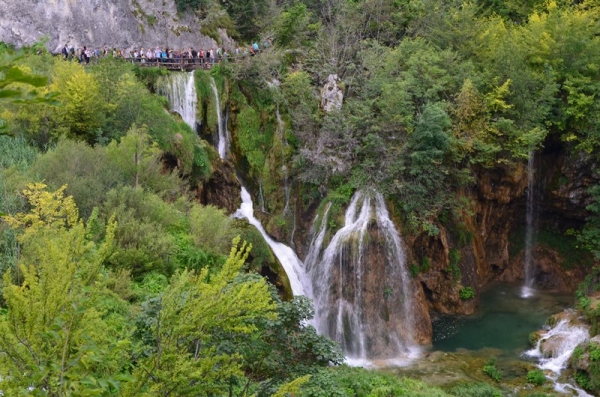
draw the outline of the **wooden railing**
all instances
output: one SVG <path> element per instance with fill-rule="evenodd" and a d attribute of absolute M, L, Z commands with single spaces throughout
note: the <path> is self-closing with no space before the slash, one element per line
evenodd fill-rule
<path fill-rule="evenodd" d="M 207 70 L 212 68 L 212 66 L 222 61 L 229 62 L 233 60 L 228 58 L 222 59 L 216 59 L 212 60 L 204 58 L 200 59 L 178 58 L 180 59 L 157 59 L 135 58 L 125 58 L 126 61 L 137 65 L 141 67 L 163 67 L 169 70 L 190 71 L 198 69 L 202 69 Z"/>

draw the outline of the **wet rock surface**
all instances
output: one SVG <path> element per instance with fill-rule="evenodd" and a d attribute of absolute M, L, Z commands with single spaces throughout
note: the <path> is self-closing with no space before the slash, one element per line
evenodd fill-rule
<path fill-rule="evenodd" d="M 241 187 L 235 175 L 235 171 L 231 163 L 223 160 L 214 171 L 208 181 L 204 182 L 197 190 L 196 195 L 200 202 L 206 205 L 210 204 L 226 210 L 227 213 L 234 213 L 241 203 L 240 193 Z"/>

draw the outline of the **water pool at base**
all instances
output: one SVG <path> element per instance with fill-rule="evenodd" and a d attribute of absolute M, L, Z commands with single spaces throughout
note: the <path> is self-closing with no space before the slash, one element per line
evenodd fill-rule
<path fill-rule="evenodd" d="M 527 298 L 522 297 L 523 293 L 520 285 L 502 284 L 496 284 L 481 293 L 479 309 L 473 316 L 457 316 L 439 315 L 433 319 L 433 351 L 440 351 L 453 352 L 459 349 L 478 350 L 486 348 L 499 349 L 506 353 L 519 355 L 529 347 L 528 343 L 529 333 L 542 328 L 549 316 L 560 312 L 565 309 L 573 306 L 573 295 L 569 295 L 548 293 L 537 291 Z"/>

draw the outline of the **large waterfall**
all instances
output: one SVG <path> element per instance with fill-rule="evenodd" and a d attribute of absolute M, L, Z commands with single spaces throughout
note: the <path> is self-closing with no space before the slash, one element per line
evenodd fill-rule
<path fill-rule="evenodd" d="M 197 98 L 194 75 L 194 71 L 187 73 L 170 73 L 160 79 L 157 85 L 158 93 L 166 97 L 169 103 L 170 109 L 176 112 L 182 117 L 183 121 L 196 131 L 196 120 Z"/>
<path fill-rule="evenodd" d="M 223 121 L 223 119 L 219 95 L 215 80 L 211 76 L 211 86 L 214 96 L 215 104 L 216 108 L 218 136 L 218 142 L 217 147 L 219 155 L 221 159 L 226 159 L 228 154 L 230 139 L 227 125 Z"/>
<path fill-rule="evenodd" d="M 346 212 L 344 225 L 333 237 L 324 250 L 323 246 L 327 217 L 327 210 L 321 221 L 321 225 L 312 242 L 306 261 L 306 268 L 313 285 L 313 292 L 316 315 L 314 323 L 319 332 L 326 334 L 340 343 L 347 357 L 360 361 L 372 358 L 386 359 L 409 356 L 415 349 L 415 316 L 414 287 L 407 269 L 405 253 L 402 240 L 389 216 L 381 193 L 360 191 L 355 193 Z"/>

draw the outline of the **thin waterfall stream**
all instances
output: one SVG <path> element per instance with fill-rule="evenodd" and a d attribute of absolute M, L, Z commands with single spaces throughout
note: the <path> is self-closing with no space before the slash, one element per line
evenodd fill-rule
<path fill-rule="evenodd" d="M 221 159 L 226 159 L 228 154 L 229 146 L 229 139 L 227 127 L 223 122 L 223 118 L 221 108 L 218 90 L 214 79 L 211 75 L 211 88 L 214 94 L 216 111 L 217 119 L 218 137 L 217 150 Z"/>
<path fill-rule="evenodd" d="M 522 297 L 529 297 L 533 295 L 534 291 L 535 271 L 534 256 L 533 252 L 536 244 L 538 213 L 536 189 L 535 155 L 535 151 L 530 151 L 527 167 L 527 185 L 526 208 L 526 224 L 525 237 L 524 260 L 524 283 L 522 293 Z"/>

